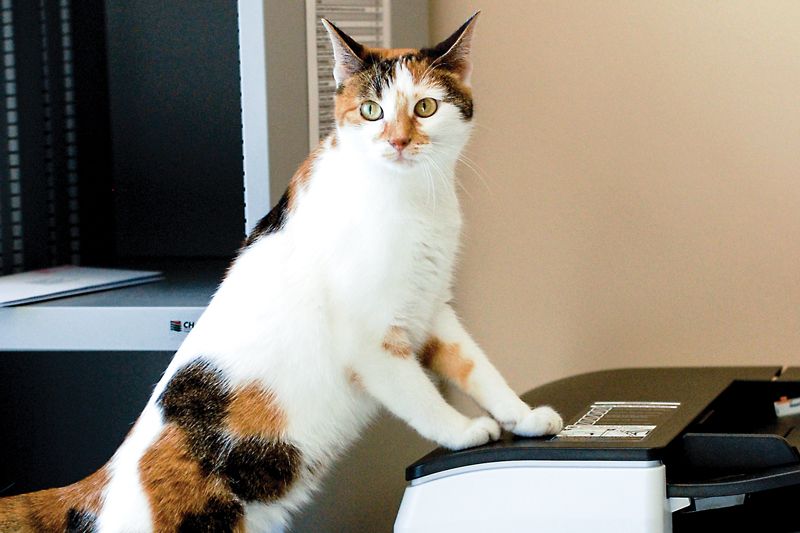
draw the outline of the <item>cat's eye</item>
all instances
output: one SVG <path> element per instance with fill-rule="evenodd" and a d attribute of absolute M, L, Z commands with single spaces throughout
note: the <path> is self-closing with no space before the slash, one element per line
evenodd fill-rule
<path fill-rule="evenodd" d="M 437 111 L 438 105 L 437 101 L 429 96 L 418 101 L 415 106 L 414 111 L 416 115 L 422 118 L 426 118 L 431 116 Z"/>
<path fill-rule="evenodd" d="M 360 113 L 365 119 L 370 121 L 374 121 L 378 120 L 383 117 L 383 111 L 380 105 L 372 100 L 368 100 L 361 104 L 360 109 Z"/>

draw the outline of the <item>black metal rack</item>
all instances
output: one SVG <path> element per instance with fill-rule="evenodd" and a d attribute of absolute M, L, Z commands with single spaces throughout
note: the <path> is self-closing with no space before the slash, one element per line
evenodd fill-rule
<path fill-rule="evenodd" d="M 131 258 L 178 257 L 231 257 L 244 236 L 244 213 L 237 15 L 236 2 L 159 2 L 152 0 L 119 3 L 105 0 L 0 0 L 1 49 L 0 73 L 0 274 L 64 264 L 114 265 Z M 212 212 L 214 224 L 207 224 Z"/>

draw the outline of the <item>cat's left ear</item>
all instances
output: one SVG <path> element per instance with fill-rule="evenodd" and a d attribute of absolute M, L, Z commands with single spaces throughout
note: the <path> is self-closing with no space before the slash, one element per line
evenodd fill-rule
<path fill-rule="evenodd" d="M 449 70 L 457 74 L 466 85 L 470 86 L 470 79 L 472 71 L 472 63 L 470 58 L 471 42 L 478 15 L 481 11 L 477 11 L 457 30 L 449 37 L 432 48 L 433 55 L 438 56 L 434 61 L 431 66 L 440 66 Z"/>
<path fill-rule="evenodd" d="M 333 72 L 337 87 L 357 72 L 363 68 L 363 63 L 361 57 L 364 51 L 364 47 L 349 36 L 324 17 L 321 21 L 329 35 L 333 50 L 335 63 Z"/>

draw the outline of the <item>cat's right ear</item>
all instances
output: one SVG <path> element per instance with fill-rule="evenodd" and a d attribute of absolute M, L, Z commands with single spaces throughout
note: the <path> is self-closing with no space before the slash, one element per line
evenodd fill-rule
<path fill-rule="evenodd" d="M 335 63 L 333 72 L 337 87 L 357 72 L 363 68 L 363 63 L 361 57 L 365 48 L 358 43 L 328 20 L 323 18 L 321 21 L 329 35 L 333 50 Z"/>

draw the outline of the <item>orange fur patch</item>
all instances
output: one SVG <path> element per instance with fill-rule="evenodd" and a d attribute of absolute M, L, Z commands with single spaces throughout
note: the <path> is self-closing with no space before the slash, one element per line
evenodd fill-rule
<path fill-rule="evenodd" d="M 461 353 L 460 345 L 456 343 L 443 343 L 435 338 L 430 338 L 425 344 L 419 354 L 420 363 L 425 367 L 442 376 L 456 383 L 462 388 L 466 388 L 468 384 L 468 380 L 474 367 L 474 362 L 464 357 Z"/>
<path fill-rule="evenodd" d="M 413 352 L 410 342 L 409 342 L 406 330 L 398 326 L 391 326 L 384 339 L 382 345 L 383 349 L 390 353 L 391 355 L 402 358 L 407 358 L 412 356 Z"/>
<path fill-rule="evenodd" d="M 430 61 L 426 60 L 412 60 L 406 62 L 406 67 L 409 71 L 415 83 L 419 83 L 424 79 L 422 78 L 435 71 L 429 70 L 430 65 Z"/>
<path fill-rule="evenodd" d="M 36 532 L 41 531 L 64 531 L 67 526 L 67 515 L 70 510 L 98 514 L 101 507 L 101 494 L 108 481 L 108 474 L 105 466 L 88 477 L 67 487 L 50 489 L 0 500 L 0 531 Z"/>
<path fill-rule="evenodd" d="M 414 118 L 408 114 L 407 108 L 408 104 L 407 99 L 405 95 L 400 94 L 398 96 L 396 117 L 394 121 L 386 123 L 381 134 L 381 139 L 386 140 L 390 140 L 394 138 L 413 138 L 416 128 L 416 124 Z"/>
<path fill-rule="evenodd" d="M 235 390 L 232 394 L 230 403 L 227 412 L 227 425 L 232 435 L 240 437 L 258 436 L 267 439 L 271 439 L 282 435 L 286 427 L 286 415 L 279 405 L 273 392 L 265 389 L 256 382 Z"/>
<path fill-rule="evenodd" d="M 201 513 L 211 499 L 226 501 L 231 500 L 231 495 L 224 483 L 215 476 L 206 476 L 197 461 L 190 454 L 186 437 L 183 430 L 172 424 L 167 424 L 153 445 L 144 453 L 139 462 L 139 468 L 141 483 L 150 503 L 154 531 L 175 531 L 188 513 Z M 244 527 L 241 519 L 237 531 Z"/>
<path fill-rule="evenodd" d="M 430 141 L 429 137 L 420 131 L 418 121 L 416 117 L 409 114 L 407 107 L 407 99 L 402 95 L 398 100 L 398 108 L 395 121 L 386 123 L 378 139 L 389 142 L 395 139 L 405 139 L 409 140 L 409 148 L 417 147 L 419 145 L 428 144 Z"/>
<path fill-rule="evenodd" d="M 348 380 L 351 385 L 356 388 L 360 390 L 365 390 L 362 380 L 361 376 L 353 369 L 348 367 L 346 371 Z"/>
<path fill-rule="evenodd" d="M 402 56 L 418 53 L 420 50 L 409 48 L 377 48 L 365 47 L 364 51 L 365 55 L 373 55 L 378 57 L 382 60 L 391 59 Z"/>
<path fill-rule="evenodd" d="M 0 499 L 0 531 L 12 531 L 22 533 L 36 533 L 36 527 L 32 520 L 31 515 L 33 511 L 29 499 L 29 495 L 25 494 L 20 496 L 7 497 Z"/>
<path fill-rule="evenodd" d="M 302 189 L 306 188 L 310 180 L 312 174 L 314 161 L 318 158 L 323 146 L 320 144 L 313 150 L 296 171 L 290 180 L 288 187 L 288 210 L 292 211 L 296 204 L 297 197 Z"/>
<path fill-rule="evenodd" d="M 342 125 L 346 123 L 357 124 L 363 120 L 360 114 L 360 107 L 362 102 L 361 89 L 358 83 L 354 80 L 350 80 L 342 86 L 340 91 L 336 94 L 334 104 L 334 113 L 337 124 Z"/>

